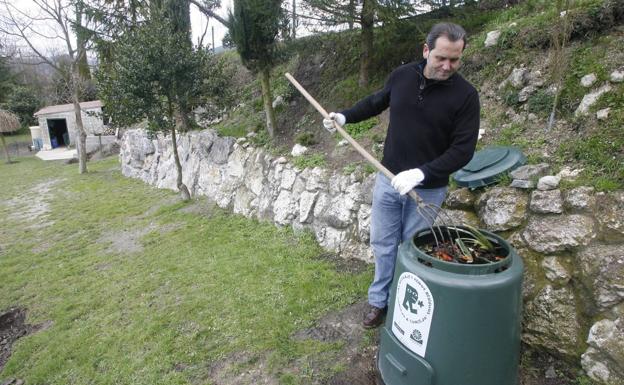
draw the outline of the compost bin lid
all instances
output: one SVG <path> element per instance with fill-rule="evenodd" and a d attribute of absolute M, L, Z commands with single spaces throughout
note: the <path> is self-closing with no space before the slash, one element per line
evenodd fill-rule
<path fill-rule="evenodd" d="M 454 180 L 459 186 L 471 188 L 476 188 L 496 183 L 499 178 L 506 173 L 526 163 L 526 158 L 519 149 L 514 147 L 497 146 L 495 147 L 489 147 L 475 153 L 471 161 L 465 166 L 454 174 Z"/>

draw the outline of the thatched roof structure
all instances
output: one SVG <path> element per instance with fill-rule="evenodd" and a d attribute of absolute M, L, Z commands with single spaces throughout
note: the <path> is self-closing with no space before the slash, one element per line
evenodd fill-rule
<path fill-rule="evenodd" d="M 20 129 L 20 123 L 18 117 L 14 114 L 8 111 L 0 109 L 0 133 L 8 133 L 16 131 Z"/>

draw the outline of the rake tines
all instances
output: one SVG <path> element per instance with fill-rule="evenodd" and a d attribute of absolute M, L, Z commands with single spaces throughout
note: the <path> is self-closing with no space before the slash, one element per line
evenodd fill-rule
<path fill-rule="evenodd" d="M 414 190 L 409 192 L 410 197 L 416 202 L 417 206 L 416 210 L 429 224 L 429 228 L 434 238 L 437 247 L 445 243 L 452 245 L 454 239 L 449 229 L 452 227 L 449 222 L 446 220 L 451 218 L 437 205 L 425 202 Z"/>

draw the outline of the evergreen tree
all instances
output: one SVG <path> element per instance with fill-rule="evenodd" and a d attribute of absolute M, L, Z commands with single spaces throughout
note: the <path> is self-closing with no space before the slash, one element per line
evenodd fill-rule
<path fill-rule="evenodd" d="M 272 104 L 272 96 L 270 86 L 270 72 L 276 60 L 277 44 L 277 38 L 281 25 L 282 18 L 281 0 L 234 0 L 233 11 L 230 11 L 228 23 L 230 37 L 241 57 L 243 64 L 260 78 L 264 108 L 266 116 L 266 126 L 270 137 L 274 138 L 275 126 L 275 116 Z"/>
<path fill-rule="evenodd" d="M 189 200 L 190 194 L 182 179 L 182 169 L 177 149 L 177 132 L 189 130 L 189 121 L 185 117 L 188 110 L 199 102 L 210 78 L 206 71 L 210 66 L 211 57 L 207 51 L 193 48 L 185 31 L 174 32 L 175 22 L 160 10 L 153 10 L 149 19 L 127 31 L 113 46 L 112 55 L 96 74 L 98 80 L 99 90 L 112 122 L 117 125 L 126 126 L 147 120 L 149 130 L 155 132 L 159 131 L 171 135 L 173 151 L 177 173 L 177 186 L 184 200 Z"/>
<path fill-rule="evenodd" d="M 41 106 L 41 103 L 33 89 L 26 86 L 15 85 L 7 97 L 5 105 L 7 109 L 19 117 L 21 126 L 27 126 L 36 124 L 36 120 L 33 115 Z"/>
<path fill-rule="evenodd" d="M 421 2 L 417 2 L 409 0 L 363 0 L 359 1 L 349 0 L 304 0 L 303 3 L 308 10 L 308 16 L 299 15 L 300 20 L 307 18 L 329 26 L 348 24 L 351 30 L 355 24 L 361 25 L 360 43 L 360 56 L 359 85 L 363 87 L 368 86 L 370 68 L 373 55 L 374 37 L 374 25 L 382 21 L 385 25 L 397 21 L 400 17 L 404 17 L 415 13 Z"/>
<path fill-rule="evenodd" d="M 7 62 L 8 58 L 0 53 L 0 104 L 4 103 L 7 96 L 8 95 L 13 83 L 13 77 Z"/>

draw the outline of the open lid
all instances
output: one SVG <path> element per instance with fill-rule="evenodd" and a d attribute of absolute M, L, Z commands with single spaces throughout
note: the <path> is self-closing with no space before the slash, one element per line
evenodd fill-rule
<path fill-rule="evenodd" d="M 489 147 L 475 153 L 471 161 L 465 166 L 454 174 L 454 180 L 459 186 L 471 188 L 476 188 L 496 183 L 498 179 L 510 171 L 526 163 L 526 158 L 518 148 L 502 146 Z"/>

